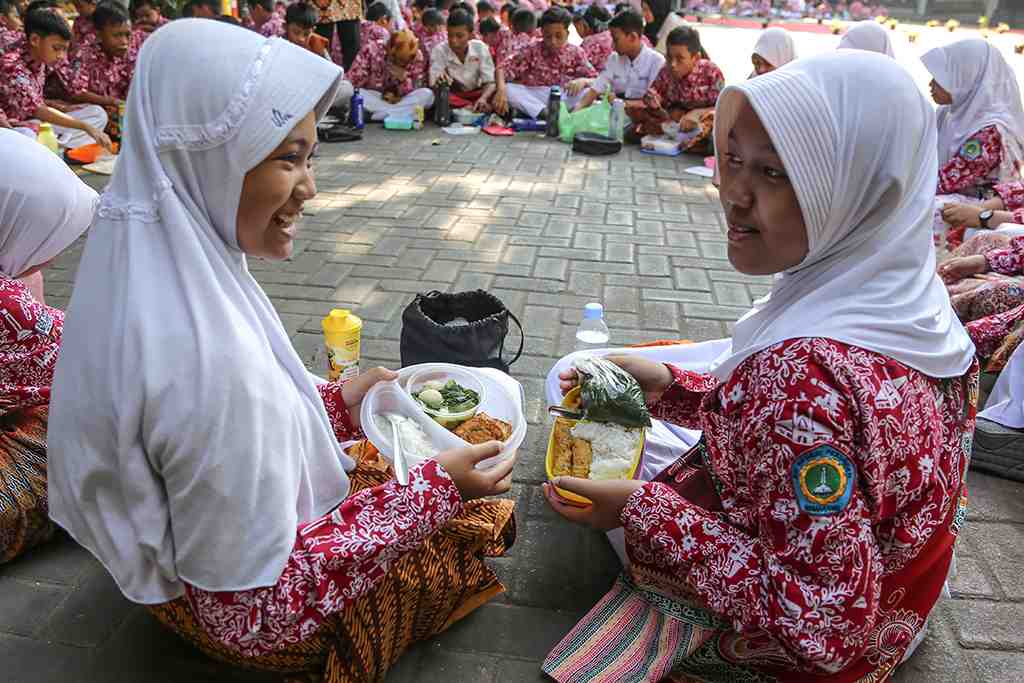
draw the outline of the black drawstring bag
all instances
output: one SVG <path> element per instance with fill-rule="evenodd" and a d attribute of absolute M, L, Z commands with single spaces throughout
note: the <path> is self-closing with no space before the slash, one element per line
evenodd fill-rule
<path fill-rule="evenodd" d="M 400 348 L 402 367 L 429 362 L 444 362 L 476 367 L 492 367 L 508 373 L 511 365 L 517 361 L 522 353 L 525 339 L 521 324 L 497 297 L 483 290 L 447 294 L 437 291 L 417 295 L 415 300 L 404 309 Z M 509 329 L 509 317 L 519 328 L 521 338 L 518 351 L 513 359 L 506 362 L 503 357 L 505 342 Z"/>

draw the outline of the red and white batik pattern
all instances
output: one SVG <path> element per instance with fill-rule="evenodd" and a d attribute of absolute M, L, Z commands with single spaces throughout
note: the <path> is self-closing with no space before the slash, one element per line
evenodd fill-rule
<path fill-rule="evenodd" d="M 64 317 L 63 312 L 40 303 L 34 299 L 28 289 L 22 282 L 0 275 L 0 413 L 49 403 L 53 374 L 60 347 Z"/>
<path fill-rule="evenodd" d="M 939 169 L 939 176 L 937 194 L 968 193 L 978 186 L 991 182 L 991 176 L 999 167 L 1002 162 L 1003 148 L 1002 139 L 997 127 L 993 125 L 982 129 L 964 143 L 958 153 Z"/>

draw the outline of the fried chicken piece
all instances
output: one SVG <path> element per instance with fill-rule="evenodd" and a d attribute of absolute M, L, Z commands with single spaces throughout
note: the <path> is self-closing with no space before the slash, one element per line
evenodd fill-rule
<path fill-rule="evenodd" d="M 571 472 L 573 477 L 584 478 L 589 477 L 592 460 L 592 447 L 590 442 L 583 439 L 572 437 L 572 463 Z"/>
<path fill-rule="evenodd" d="M 512 426 L 508 423 L 490 416 L 485 413 L 479 413 L 455 429 L 454 433 L 468 443 L 475 445 L 485 443 L 493 440 L 503 442 L 508 440 L 512 433 Z"/>
<path fill-rule="evenodd" d="M 567 476 L 571 474 L 572 456 L 572 446 L 571 423 L 566 420 L 559 418 L 555 420 L 554 431 L 554 453 L 552 467 L 552 474 L 555 476 Z"/>

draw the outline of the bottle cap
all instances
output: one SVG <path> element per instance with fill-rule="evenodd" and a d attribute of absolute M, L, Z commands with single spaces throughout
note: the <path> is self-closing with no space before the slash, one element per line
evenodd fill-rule
<path fill-rule="evenodd" d="M 595 319 L 599 320 L 603 318 L 603 306 L 599 303 L 589 303 L 585 305 L 583 318 L 586 320 Z"/>

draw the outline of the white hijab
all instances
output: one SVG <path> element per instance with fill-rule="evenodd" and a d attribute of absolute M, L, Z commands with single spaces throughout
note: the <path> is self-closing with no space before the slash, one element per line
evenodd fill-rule
<path fill-rule="evenodd" d="M 955 156 L 966 142 L 983 128 L 995 125 L 1001 134 L 1003 143 L 1003 160 L 998 179 L 1003 182 L 1020 178 L 1020 168 L 1024 161 L 1024 112 L 1016 76 L 1000 52 L 983 39 L 968 39 L 928 51 L 920 58 L 937 83 L 950 93 L 953 103 L 938 108 L 938 162 L 941 167 Z"/>
<path fill-rule="evenodd" d="M 797 59 L 796 49 L 791 35 L 782 28 L 774 27 L 763 30 L 754 47 L 753 53 L 758 55 L 777 69 Z"/>
<path fill-rule="evenodd" d="M 724 90 L 718 100 L 714 133 L 720 166 L 729 134 L 745 95 L 766 128 L 794 186 L 808 232 L 808 253 L 802 262 L 776 279 L 770 296 L 736 322 L 731 351 L 718 359 L 712 373 L 724 381 L 748 356 L 787 339 L 809 337 L 828 338 L 874 351 L 936 378 L 958 377 L 968 370 L 975 354 L 973 345 L 951 307 L 945 288 L 936 276 L 931 227 L 937 170 L 933 111 L 905 69 L 888 57 L 860 51 L 819 55 Z"/>
<path fill-rule="evenodd" d="M 236 239 L 236 219 L 244 175 L 260 163 L 311 110 L 322 117 L 340 85 L 339 68 L 295 45 L 219 22 L 196 19 L 175 21 L 150 36 L 141 51 L 128 99 L 128 125 L 121 156 L 84 250 L 64 328 L 66 345 L 56 368 L 48 432 L 50 514 L 54 519 L 103 562 L 129 600 L 152 605 L 181 596 L 186 583 L 211 591 L 241 590 L 275 584 L 293 547 L 298 524 L 326 513 L 347 496 L 352 461 L 342 454 L 311 375 L 304 367 L 267 297 L 250 274 Z"/>
<path fill-rule="evenodd" d="M 52 260 L 77 240 L 89 228 L 97 201 L 97 193 L 76 176 L 60 158 L 38 143 L 10 129 L 0 129 L 0 274 L 16 279 L 32 268 Z"/>
<path fill-rule="evenodd" d="M 895 59 L 895 55 L 889 31 L 872 19 L 854 24 L 841 38 L 838 49 L 855 49 L 880 53 Z"/>

